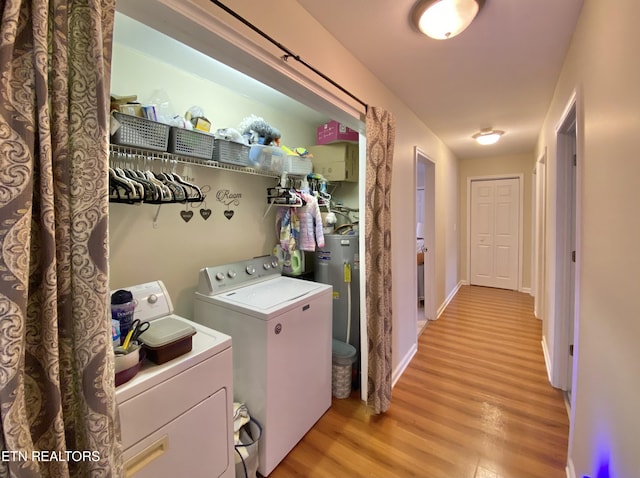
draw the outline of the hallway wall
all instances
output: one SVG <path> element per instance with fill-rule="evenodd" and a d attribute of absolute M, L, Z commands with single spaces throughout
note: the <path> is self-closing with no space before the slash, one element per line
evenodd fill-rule
<path fill-rule="evenodd" d="M 640 163 L 637 159 L 640 148 L 640 64 L 637 53 L 640 35 L 636 20 L 640 17 L 640 3 L 635 0 L 586 0 L 538 142 L 538 155 L 547 147 L 548 195 L 546 204 L 555 205 L 557 155 L 555 137 L 555 129 L 574 90 L 578 99 L 578 199 L 582 214 L 578 217 L 577 308 L 579 319 L 576 330 L 572 420 L 569 448 L 569 466 L 573 477 L 637 477 L 640 469 L 640 456 L 637 452 L 637 439 L 640 423 L 637 405 L 640 398 L 640 314 L 640 297 L 638 285 L 640 221 L 637 208 L 640 203 Z M 548 254 L 547 271 L 553 271 L 556 252 L 553 240 L 556 229 L 554 214 L 550 208 L 548 218 Z M 543 325 L 544 336 L 552 335 L 555 319 L 547 305 Z M 545 304 L 552 304 L 554 285 L 547 274 Z"/>

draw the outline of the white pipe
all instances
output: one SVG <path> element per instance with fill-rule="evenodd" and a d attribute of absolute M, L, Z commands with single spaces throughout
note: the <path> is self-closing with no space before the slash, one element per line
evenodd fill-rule
<path fill-rule="evenodd" d="M 349 274 L 349 279 L 347 289 L 347 322 L 346 339 L 346 343 L 349 344 L 350 339 L 351 317 L 351 270 Z M 345 267 L 346 267 L 348 263 L 345 263 Z"/>

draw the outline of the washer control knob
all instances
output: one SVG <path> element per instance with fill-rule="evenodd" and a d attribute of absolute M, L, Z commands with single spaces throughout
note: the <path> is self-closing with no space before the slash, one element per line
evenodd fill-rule
<path fill-rule="evenodd" d="M 222 272 L 218 272 L 215 277 L 216 277 L 217 280 L 220 281 L 224 280 L 225 276 Z"/>
<path fill-rule="evenodd" d="M 264 262 L 263 267 L 265 270 L 269 270 L 271 268 L 271 264 L 269 263 L 265 263 Z"/>
<path fill-rule="evenodd" d="M 277 260 L 273 260 L 271 263 L 272 267 L 276 268 L 280 265 L 279 264 Z"/>
<path fill-rule="evenodd" d="M 236 277 L 236 272 L 234 270 L 230 269 L 227 273 L 227 276 L 232 279 Z"/>
<path fill-rule="evenodd" d="M 247 274 L 252 275 L 255 273 L 255 268 L 252 266 L 250 265 L 245 268 Z"/>
<path fill-rule="evenodd" d="M 155 304 L 158 300 L 158 296 L 155 294 L 150 294 L 147 299 L 147 302 L 151 304 Z"/>

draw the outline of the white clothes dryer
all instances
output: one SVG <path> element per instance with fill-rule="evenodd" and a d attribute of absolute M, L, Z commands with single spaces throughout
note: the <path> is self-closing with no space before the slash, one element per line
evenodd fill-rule
<path fill-rule="evenodd" d="M 233 386 L 231 337 L 173 314 L 172 302 L 162 281 L 157 281 L 124 288 L 132 292 L 136 305 L 133 319 L 152 322 L 170 317 L 191 324 L 197 330 L 192 339 L 192 350 L 159 366 L 146 359 L 137 375 L 116 388 L 116 397 L 120 415 L 125 475 L 137 478 L 172 478 L 178 476 L 206 478 L 218 477 L 231 478 L 235 477 L 233 430 Z"/>
<path fill-rule="evenodd" d="M 331 404 L 332 318 L 332 287 L 329 285 L 282 276 L 277 257 L 265 256 L 235 263 L 205 268 L 200 271 L 198 290 L 195 294 L 194 321 L 232 336 L 233 343 L 233 373 L 235 402 L 245 402 L 251 415 L 262 425 L 263 433 L 259 443 L 259 473 L 267 477 L 279 463 L 327 410 Z"/>

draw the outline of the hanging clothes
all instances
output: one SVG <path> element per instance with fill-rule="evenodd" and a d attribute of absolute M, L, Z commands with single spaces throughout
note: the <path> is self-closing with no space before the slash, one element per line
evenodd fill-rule
<path fill-rule="evenodd" d="M 279 239 L 280 245 L 283 251 L 290 252 L 297 250 L 299 246 L 300 230 L 300 221 L 294 210 L 298 208 L 284 207 L 278 207 L 276 215 L 276 233 Z"/>
<path fill-rule="evenodd" d="M 325 244 L 324 239 L 322 219 L 320 210 L 317 198 L 313 195 L 306 193 L 301 193 L 306 205 L 296 208 L 296 214 L 299 219 L 299 242 L 298 246 L 300 250 L 307 251 L 315 251 L 317 247 L 322 248 Z"/>

